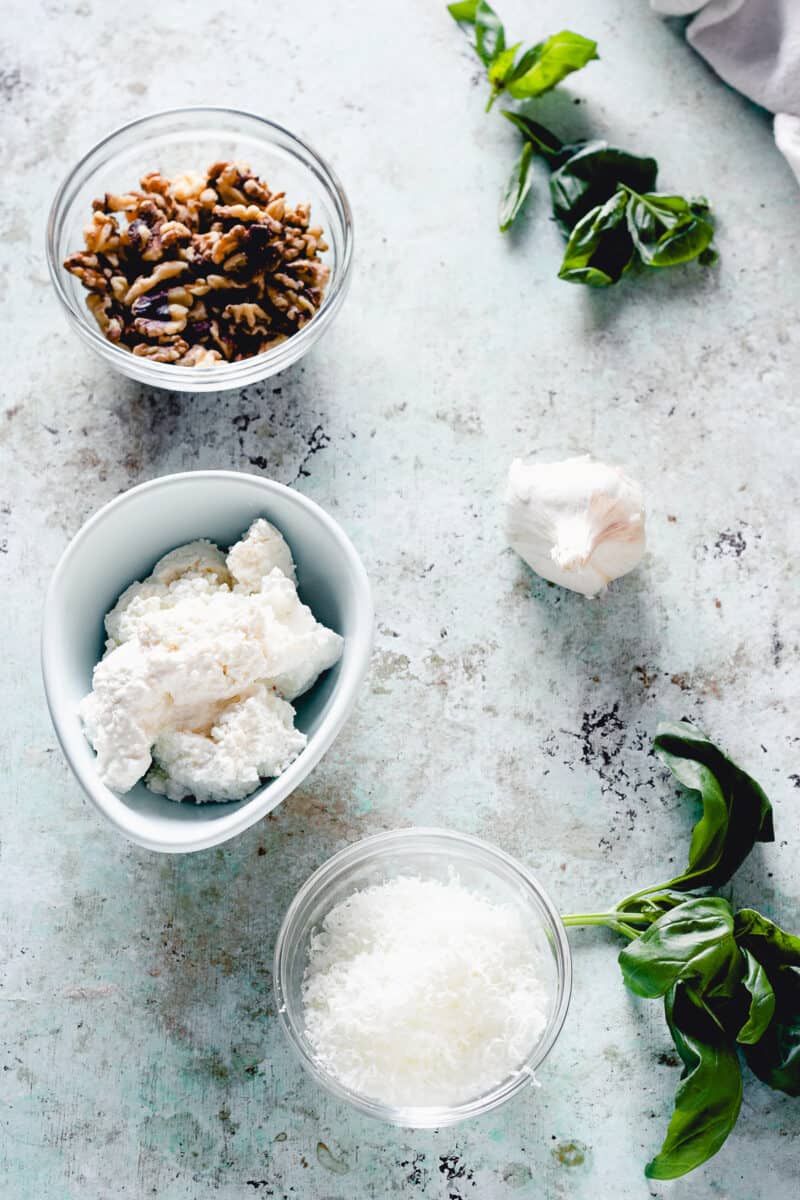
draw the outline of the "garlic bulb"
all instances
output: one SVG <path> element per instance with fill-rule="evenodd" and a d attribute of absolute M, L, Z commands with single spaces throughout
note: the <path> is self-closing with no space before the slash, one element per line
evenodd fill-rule
<path fill-rule="evenodd" d="M 507 538 L 510 544 L 537 573 L 548 580 L 593 598 L 603 591 L 609 582 L 636 567 L 645 551 L 645 518 L 641 488 L 620 470 L 592 460 L 586 455 L 551 464 L 527 464 L 517 458 L 510 467 L 505 493 Z"/>

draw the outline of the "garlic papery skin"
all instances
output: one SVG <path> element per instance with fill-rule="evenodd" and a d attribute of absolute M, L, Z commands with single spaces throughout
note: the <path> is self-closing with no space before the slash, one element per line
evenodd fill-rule
<path fill-rule="evenodd" d="M 517 458 L 509 469 L 505 493 L 505 532 L 511 547 L 543 578 L 593 598 L 605 590 L 610 581 L 631 571 L 640 561 L 646 548 L 644 502 L 640 486 L 619 470 L 585 455 L 550 464 L 528 464 Z"/>

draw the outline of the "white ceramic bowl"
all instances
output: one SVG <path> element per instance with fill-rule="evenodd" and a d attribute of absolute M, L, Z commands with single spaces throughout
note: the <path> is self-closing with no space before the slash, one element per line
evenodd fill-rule
<path fill-rule="evenodd" d="M 162 852 L 188 852 L 219 844 L 254 824 L 294 790 L 328 750 L 350 714 L 369 664 L 373 635 L 373 612 L 368 577 L 353 545 L 338 524 L 314 502 L 287 487 L 262 477 L 229 471 L 197 471 L 166 476 L 135 487 L 100 509 L 72 539 L 55 569 L 46 598 L 42 636 L 42 666 L 47 699 L 57 736 L 71 768 L 90 800 L 119 831 L 139 845 Z M 196 538 L 208 538 L 226 548 L 239 538 L 254 519 L 263 515 L 285 535 L 296 562 L 300 595 L 319 620 L 344 636 L 342 659 L 296 702 L 297 725 L 309 738 L 305 749 L 284 773 L 239 802 L 214 804 L 176 803 L 149 791 L 141 782 L 126 794 L 114 794 L 97 776 L 94 752 L 84 736 L 77 713 L 78 702 L 91 688 L 92 670 L 104 650 L 104 615 L 131 581 L 144 578 L 164 553 Z"/>

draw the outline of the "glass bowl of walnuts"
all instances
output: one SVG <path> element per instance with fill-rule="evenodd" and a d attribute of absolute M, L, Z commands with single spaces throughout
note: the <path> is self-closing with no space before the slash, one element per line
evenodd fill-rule
<path fill-rule="evenodd" d="M 215 107 L 193 107 L 160 112 L 124 125 L 97 144 L 67 176 L 55 197 L 48 222 L 47 247 L 50 275 L 70 323 L 83 342 L 112 368 L 147 385 L 181 391 L 206 392 L 243 387 L 275 374 L 301 358 L 330 325 L 346 295 L 353 250 L 352 216 L 346 194 L 332 170 L 309 145 L 279 125 L 254 114 Z"/>

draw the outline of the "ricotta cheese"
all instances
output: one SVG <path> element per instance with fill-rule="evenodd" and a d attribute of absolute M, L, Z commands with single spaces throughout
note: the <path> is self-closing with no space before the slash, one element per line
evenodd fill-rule
<path fill-rule="evenodd" d="M 225 556 L 215 544 L 200 539 L 170 552 L 157 563 L 149 577 L 128 587 L 106 617 L 107 651 L 94 670 L 92 692 L 82 701 L 79 710 L 87 737 L 96 751 L 99 776 L 113 790 L 125 792 L 144 776 L 147 787 L 176 801 L 192 796 L 197 802 L 240 799 L 252 792 L 262 779 L 281 774 L 306 745 L 305 735 L 295 728 L 292 703 L 341 657 L 343 638 L 318 622 L 297 595 L 295 567 L 289 547 L 277 529 L 260 518 Z"/>

